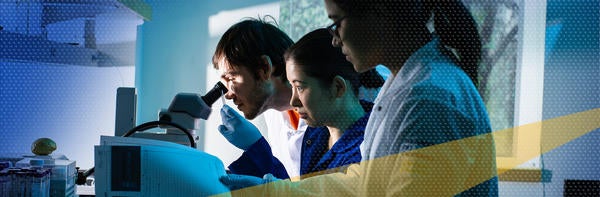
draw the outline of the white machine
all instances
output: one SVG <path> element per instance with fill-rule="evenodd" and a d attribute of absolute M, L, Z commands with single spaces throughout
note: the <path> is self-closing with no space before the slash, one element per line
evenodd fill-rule
<path fill-rule="evenodd" d="M 119 137 L 102 136 L 100 145 L 95 146 L 95 167 L 83 172 L 77 182 L 83 182 L 87 176 L 93 173 L 95 178 L 95 196 L 205 196 L 223 193 L 230 191 L 217 179 L 226 173 L 222 161 L 216 157 L 201 151 L 196 146 L 201 135 L 197 135 L 200 119 L 207 119 L 211 112 L 211 105 L 228 90 L 220 81 L 210 91 L 203 96 L 192 93 L 179 93 L 172 101 L 168 109 L 163 109 L 159 114 L 159 120 L 145 123 L 131 129 Z M 167 132 L 157 133 L 139 132 L 156 127 L 166 128 Z"/>
<path fill-rule="evenodd" d="M 217 179 L 226 173 L 222 162 L 216 157 L 201 151 L 179 144 L 157 140 L 134 138 L 102 136 L 100 145 L 95 146 L 95 196 L 205 196 L 229 192 L 228 188 Z"/>

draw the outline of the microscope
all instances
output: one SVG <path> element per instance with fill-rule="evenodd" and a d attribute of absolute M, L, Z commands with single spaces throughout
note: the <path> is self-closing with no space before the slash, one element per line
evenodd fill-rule
<path fill-rule="evenodd" d="M 121 137 L 130 137 L 151 139 L 172 142 L 192 147 L 193 149 L 197 149 L 197 145 L 200 140 L 200 119 L 207 120 L 211 112 L 211 105 L 229 90 L 219 81 L 214 87 L 203 96 L 193 93 L 178 93 L 172 100 L 168 109 L 161 109 L 158 116 L 158 121 L 152 121 L 137 126 L 124 133 Z M 86 182 L 86 178 L 95 172 L 95 168 L 93 167 L 85 171 L 78 172 L 76 183 L 80 186 Z M 165 132 L 141 132 L 149 129 L 158 127 L 165 129 Z M 107 172 L 102 171 L 103 174 L 107 174 Z"/>
<path fill-rule="evenodd" d="M 159 112 L 158 121 L 154 121 L 142 124 L 126 133 L 122 136 L 127 137 L 135 134 L 136 137 L 168 141 L 190 146 L 196 148 L 196 145 L 200 140 L 201 133 L 200 126 L 201 119 L 207 120 L 211 112 L 211 105 L 228 91 L 224 84 L 219 82 L 214 85 L 214 87 L 203 96 L 193 93 L 178 93 L 173 99 L 168 109 L 163 109 Z M 158 133 L 152 132 L 137 132 L 157 127 L 165 129 L 167 131 Z"/>

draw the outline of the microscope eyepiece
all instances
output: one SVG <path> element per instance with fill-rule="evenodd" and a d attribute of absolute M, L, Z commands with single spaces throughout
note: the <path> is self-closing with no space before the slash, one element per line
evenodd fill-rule
<path fill-rule="evenodd" d="M 212 89 L 203 96 L 201 97 L 204 102 L 209 106 L 212 106 L 212 104 L 228 91 L 228 90 L 223 83 L 219 82 L 215 84 L 215 85 Z"/>

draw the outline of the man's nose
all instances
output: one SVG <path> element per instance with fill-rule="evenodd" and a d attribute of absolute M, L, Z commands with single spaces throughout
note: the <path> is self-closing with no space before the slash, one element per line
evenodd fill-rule
<path fill-rule="evenodd" d="M 235 97 L 235 93 L 233 93 L 233 92 L 230 88 L 227 93 L 225 93 L 224 97 L 229 100 L 233 99 Z"/>

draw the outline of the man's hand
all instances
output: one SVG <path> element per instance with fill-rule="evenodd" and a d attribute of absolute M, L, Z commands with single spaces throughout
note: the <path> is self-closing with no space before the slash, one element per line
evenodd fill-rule
<path fill-rule="evenodd" d="M 253 144 L 257 142 L 262 136 L 259 130 L 251 123 L 242 116 L 236 112 L 230 107 L 228 105 L 224 105 L 220 111 L 222 119 L 223 124 L 218 127 L 218 129 L 223 136 L 232 144 L 241 149 L 246 150 Z"/>

